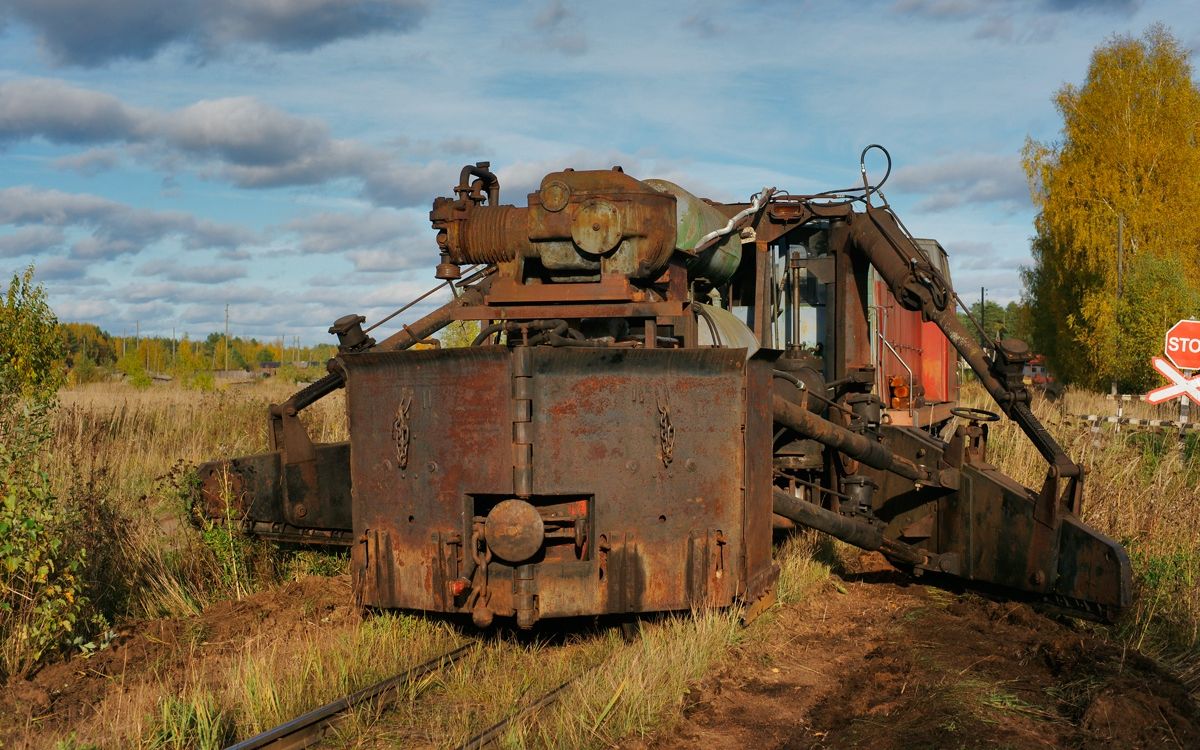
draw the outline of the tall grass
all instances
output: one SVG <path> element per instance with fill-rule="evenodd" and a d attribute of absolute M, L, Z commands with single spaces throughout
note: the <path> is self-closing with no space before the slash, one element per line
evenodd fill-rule
<path fill-rule="evenodd" d="M 154 501 L 155 482 L 180 461 L 192 464 L 223 457 L 267 451 L 267 406 L 286 399 L 295 388 L 286 384 L 270 381 L 209 392 L 193 391 L 164 385 L 140 390 L 121 384 L 98 384 L 62 390 L 55 427 L 54 454 L 71 460 L 61 462 L 57 478 L 62 479 L 75 467 L 107 477 L 122 501 L 134 502 L 143 497 Z M 343 397 L 339 391 L 301 413 L 314 442 L 330 442 L 347 439 Z"/>
<path fill-rule="evenodd" d="M 352 713 L 335 728 L 335 744 L 376 747 L 457 745 L 561 685 L 570 682 L 555 704 L 513 723 L 498 742 L 503 747 L 610 747 L 626 738 L 658 732 L 674 723 L 696 682 L 732 649 L 748 647 L 771 631 L 770 612 L 744 629 L 734 608 L 668 616 L 644 623 L 639 638 L 627 642 L 615 627 L 589 627 L 531 635 L 496 630 L 481 635 L 477 645 L 452 666 L 412 683 L 393 696 L 392 710 L 384 714 L 368 706 Z M 110 692 L 86 719 L 57 735 L 41 732 L 31 746 L 162 748 L 218 748 L 295 717 L 300 713 L 440 655 L 464 642 L 467 636 L 444 623 L 409 613 L 379 613 L 332 627 L 310 627 L 297 634 L 250 638 L 240 647 L 215 653 L 204 651 L 202 632 L 186 648 L 196 649 L 183 670 L 153 671 Z M 811 548 L 803 541 L 788 543 L 782 551 L 782 585 L 796 601 L 822 581 L 829 569 L 811 562 Z"/>
<path fill-rule="evenodd" d="M 228 529 L 197 530 L 189 522 L 184 500 L 190 463 L 267 450 L 266 404 L 283 400 L 291 390 L 279 384 L 258 384 L 216 393 L 103 385 L 65 391 L 55 423 L 53 481 L 59 491 L 92 509 L 93 534 L 106 542 L 90 553 L 97 592 L 115 618 L 135 616 L 194 616 L 211 602 L 309 571 L 335 572 L 340 563 L 310 552 L 281 559 L 270 547 L 250 545 L 231 551 L 239 573 L 233 578 L 219 551 L 234 541 Z M 447 744 L 463 740 L 556 685 L 584 674 L 554 707 L 515 724 L 501 741 L 504 746 L 606 747 L 670 722 L 696 679 L 772 617 L 769 613 L 748 631 L 737 626 L 738 612 L 704 612 L 647 623 L 639 640 L 627 644 L 612 631 L 583 632 L 561 645 L 496 634 L 469 659 L 401 696 L 398 710 L 382 718 L 369 710 L 355 714 L 342 730 L 351 739 L 366 732 L 386 743 Z M 203 669 L 127 684 L 98 708 L 94 737 L 102 745 L 144 747 L 214 746 L 244 736 L 449 649 L 459 636 L 431 620 L 386 614 L 357 625 L 315 631 L 207 659 Z M 1088 469 L 1083 519 L 1126 544 L 1134 566 L 1137 601 L 1118 634 L 1132 645 L 1175 658 L 1183 671 L 1200 658 L 1200 449 L 1176 436 L 1091 429 L 1068 413 L 1106 413 L 1114 406 L 1100 397 L 1069 393 L 1068 407 L 1038 402 L 1035 410 L 1070 454 Z M 827 575 L 819 535 L 800 534 L 781 548 L 780 602 L 797 602 Z M 1014 424 L 994 424 L 989 445 L 990 462 L 1029 486 L 1039 486 L 1045 466 Z M 346 438 L 342 397 L 338 393 L 304 412 L 314 441 Z M 967 389 L 967 402 L 985 407 L 983 393 Z"/>
<path fill-rule="evenodd" d="M 502 632 L 488 633 L 473 652 L 454 666 L 405 689 L 386 716 L 368 708 L 351 715 L 336 731 L 347 742 L 369 737 L 380 747 L 408 745 L 455 746 L 528 705 L 558 686 L 568 685 L 553 704 L 513 722 L 499 740 L 500 747 L 610 747 L 624 739 L 662 731 L 680 718 L 680 709 L 696 682 L 733 648 L 761 636 L 770 625 L 770 615 L 744 629 L 737 608 L 667 616 L 644 623 L 637 639 L 625 640 L 616 628 L 585 629 L 566 635 L 531 636 Z M 163 716 L 194 715 L 209 711 L 216 726 L 232 726 L 235 736 L 245 736 L 288 719 L 301 712 L 446 651 L 462 641 L 457 631 L 418 616 L 389 614 L 367 619 L 361 629 L 268 649 L 249 649 L 231 664 L 228 681 L 192 695 L 192 708 Z M 799 537 L 781 550 L 781 584 L 793 602 L 803 597 L 828 575 L 828 568 L 812 560 L 811 538 Z M 155 737 L 163 733 L 161 720 L 150 725 L 143 737 Z"/>
<path fill-rule="evenodd" d="M 194 527 L 188 507 L 192 468 L 201 461 L 267 451 L 267 404 L 284 400 L 294 388 L 285 383 L 266 382 L 207 392 L 162 385 L 140 390 L 124 384 L 95 384 L 61 390 L 59 406 L 54 413 L 47 474 L 57 496 L 80 513 L 79 536 L 88 549 L 88 595 L 110 622 L 137 616 L 187 616 L 196 614 L 207 602 L 247 593 L 259 585 L 290 577 L 310 563 L 327 570 L 329 566 L 311 554 L 282 556 L 266 545 L 255 544 L 227 526 Z M 315 441 L 336 441 L 347 437 L 341 393 L 333 395 L 304 412 L 304 418 Z"/>
<path fill-rule="evenodd" d="M 1200 663 L 1200 434 L 1173 430 L 1155 432 L 1105 425 L 1095 429 L 1078 419 L 1079 414 L 1115 415 L 1115 403 L 1098 394 L 1071 391 L 1061 402 L 1036 401 L 1034 411 L 1067 452 L 1086 469 L 1082 520 L 1121 542 L 1129 553 L 1134 576 L 1136 602 L 1121 624 L 1121 636 L 1134 647 L 1176 658 L 1183 665 Z M 988 461 L 1027 486 L 1040 487 L 1046 464 L 1013 422 L 1003 421 L 992 425 L 988 445 Z M 1145 418 L 1170 419 L 1178 416 L 1178 406 L 1163 411 L 1135 401 L 1126 411 Z M 965 389 L 965 402 L 987 408 L 987 398 L 979 388 Z M 1200 687 L 1200 671 L 1192 666 L 1192 676 Z"/>

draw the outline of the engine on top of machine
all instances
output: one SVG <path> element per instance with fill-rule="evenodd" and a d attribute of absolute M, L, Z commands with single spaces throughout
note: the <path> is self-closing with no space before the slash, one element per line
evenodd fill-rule
<path fill-rule="evenodd" d="M 1079 521 L 1083 474 L 1037 421 L 1019 376 L 1029 351 L 1013 339 L 981 346 L 957 319 L 944 250 L 934 241 L 913 239 L 863 176 L 863 188 L 803 197 L 765 188 L 743 204 L 704 201 L 669 181 L 635 179 L 619 169 L 551 172 L 522 207 L 500 203 L 500 182 L 486 162 L 464 167 L 453 196 L 435 199 L 430 216 L 439 257 L 436 275 L 454 294 L 450 301 L 377 343 L 356 314 L 339 319 L 331 329 L 341 345 L 326 377 L 270 410 L 271 452 L 203 465 L 202 513 L 220 517 L 230 507 L 248 531 L 274 540 L 350 545 L 356 600 L 363 605 L 468 614 L 482 627 L 499 615 L 528 628 L 544 617 L 641 613 L 743 603 L 750 617 L 771 602 L 778 569 L 772 560 L 772 528 L 799 523 L 883 554 L 904 569 L 963 580 L 1088 616 L 1108 617 L 1129 602 L 1129 564 L 1121 547 Z M 1000 414 L 957 407 L 957 356 L 1048 461 L 1041 489 L 1023 488 L 987 463 L 987 424 Z M 313 445 L 297 416 L 306 406 L 341 387 L 346 388 L 350 443 Z M 481 330 L 470 348 L 415 351 L 412 346 L 454 321 L 478 321 Z"/>

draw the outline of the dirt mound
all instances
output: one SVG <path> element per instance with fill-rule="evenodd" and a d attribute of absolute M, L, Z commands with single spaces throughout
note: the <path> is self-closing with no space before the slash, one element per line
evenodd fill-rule
<path fill-rule="evenodd" d="M 878 572 L 851 576 L 800 606 L 783 608 L 774 615 L 782 620 L 767 642 L 755 642 L 692 693 L 681 725 L 649 745 L 662 748 L 707 747 L 801 748 L 844 747 L 896 748 L 1051 747 L 1200 747 L 1200 713 L 1181 684 L 1150 660 L 1105 641 L 1088 626 L 1049 618 L 1020 603 L 996 603 L 971 595 L 957 595 L 913 583 L 899 575 Z"/>
<path fill-rule="evenodd" d="M 199 617 L 184 619 L 164 619 L 136 622 L 123 626 L 109 646 L 89 656 L 47 666 L 28 680 L 14 680 L 0 691 L 0 746 L 23 746 L 34 728 L 47 733 L 62 727 L 74 727 L 85 721 L 116 693 L 142 681 L 182 687 L 202 671 L 227 668 L 228 656 L 259 644 L 299 639 L 308 631 L 348 624 L 353 620 L 349 575 L 334 578 L 310 577 L 241 599 L 218 602 L 205 609 Z"/>

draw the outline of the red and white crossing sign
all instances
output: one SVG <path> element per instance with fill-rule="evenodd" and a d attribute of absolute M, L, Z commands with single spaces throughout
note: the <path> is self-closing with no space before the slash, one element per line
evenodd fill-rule
<path fill-rule="evenodd" d="M 1200 375 L 1190 378 L 1161 357 L 1152 357 L 1151 361 L 1152 365 L 1158 372 L 1171 381 L 1171 385 L 1164 386 L 1147 393 L 1145 397 L 1146 401 L 1152 404 L 1158 404 L 1184 395 L 1200 405 Z"/>
<path fill-rule="evenodd" d="M 1200 369 L 1200 320 L 1180 320 L 1167 331 L 1164 344 L 1164 352 L 1167 359 L 1181 370 L 1193 370 Z"/>

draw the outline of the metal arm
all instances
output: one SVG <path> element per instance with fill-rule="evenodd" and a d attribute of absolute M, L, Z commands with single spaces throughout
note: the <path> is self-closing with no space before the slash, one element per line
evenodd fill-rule
<path fill-rule="evenodd" d="M 410 325 L 404 325 L 401 330 L 378 343 L 372 348 L 382 351 L 393 351 L 406 349 L 439 331 L 454 320 L 453 311 L 461 307 L 482 304 L 485 292 L 491 281 L 490 277 L 486 277 L 478 283 L 465 288 L 453 299 Z M 300 390 L 283 403 L 271 407 L 271 415 L 284 415 L 290 411 L 294 414 L 344 386 L 344 374 L 332 370 L 329 374 Z"/>
<path fill-rule="evenodd" d="M 937 269 L 933 268 L 889 210 L 868 206 L 864 214 L 846 211 L 850 243 L 865 255 L 887 283 L 898 302 L 907 309 L 921 312 L 925 319 L 935 323 L 965 360 L 1004 413 L 1018 425 L 1060 477 L 1080 476 L 1080 467 L 1073 462 L 1029 409 L 1029 395 L 1021 383 L 1003 382 L 997 376 L 995 364 L 955 314 L 950 287 Z"/>

